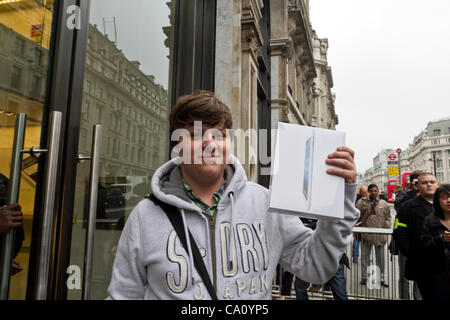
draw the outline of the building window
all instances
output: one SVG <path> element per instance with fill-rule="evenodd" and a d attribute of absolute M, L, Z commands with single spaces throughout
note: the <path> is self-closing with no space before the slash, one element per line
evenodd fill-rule
<path fill-rule="evenodd" d="M 130 121 L 126 121 L 126 137 L 129 138 L 130 138 L 131 132 L 131 125 Z"/>
<path fill-rule="evenodd" d="M 438 169 L 442 169 L 443 167 L 443 161 L 440 159 L 438 159 L 434 162 L 436 162 L 436 168 Z"/>
<path fill-rule="evenodd" d="M 99 99 L 103 99 L 103 89 L 101 88 L 97 88 L 97 96 Z"/>
<path fill-rule="evenodd" d="M 15 54 L 18 55 L 24 55 L 25 49 L 25 40 L 17 37 L 15 41 Z"/>
<path fill-rule="evenodd" d="M 119 115 L 118 117 L 117 115 L 116 131 L 121 132 L 122 126 L 121 127 L 122 120 Z"/>
<path fill-rule="evenodd" d="M 109 128 L 112 130 L 115 130 L 116 124 L 116 118 L 115 116 L 111 111 L 110 116 L 110 124 Z"/>
<path fill-rule="evenodd" d="M 84 84 L 84 90 L 85 92 L 90 94 L 92 85 L 91 86 L 91 82 L 88 80 L 86 80 Z"/>
<path fill-rule="evenodd" d="M 42 57 L 43 53 L 42 52 L 39 48 L 35 48 L 35 55 L 34 57 L 35 61 L 34 59 L 35 64 L 40 65 L 41 65 L 42 61 Z"/>
<path fill-rule="evenodd" d="M 444 179 L 443 173 L 441 172 L 440 172 L 436 174 L 436 179 L 437 177 L 438 182 L 442 182 Z"/>
<path fill-rule="evenodd" d="M 97 124 L 101 124 L 101 120 L 102 112 L 101 108 L 98 104 L 96 107 L 95 118 L 95 123 Z"/>
<path fill-rule="evenodd" d="M 132 137 L 132 142 L 135 143 L 137 138 L 136 135 L 137 130 L 135 126 L 133 126 L 132 129 L 132 135 L 131 133 Z"/>
<path fill-rule="evenodd" d="M 22 72 L 22 68 L 21 68 L 17 66 L 13 66 L 12 68 L 11 81 L 11 87 L 16 89 L 20 89 L 21 88 Z"/>
<path fill-rule="evenodd" d="M 108 137 L 107 150 L 106 154 L 109 155 L 111 151 L 112 147 L 111 149 L 111 139 L 112 138 Z"/>
<path fill-rule="evenodd" d="M 33 75 L 32 79 L 31 94 L 31 95 L 36 97 L 39 96 L 40 96 L 41 90 L 41 88 L 42 78 L 36 75 Z"/>
<path fill-rule="evenodd" d="M 114 139 L 113 154 L 112 156 L 116 159 L 119 159 L 120 153 L 120 141 L 116 139 Z"/>
<path fill-rule="evenodd" d="M 80 128 L 80 147 L 81 149 L 85 149 L 88 143 L 88 139 L 87 135 L 88 135 L 87 129 L 83 128 Z"/>
<path fill-rule="evenodd" d="M 85 101 L 82 105 L 82 119 L 87 120 L 88 120 L 89 116 L 89 111 L 90 105 L 89 101 Z"/>
<path fill-rule="evenodd" d="M 127 143 L 125 146 L 125 151 L 124 156 L 125 160 L 129 160 L 129 146 Z"/>
<path fill-rule="evenodd" d="M 437 136 L 435 135 L 441 135 L 441 130 L 440 129 L 436 129 L 433 131 L 433 135 Z"/>

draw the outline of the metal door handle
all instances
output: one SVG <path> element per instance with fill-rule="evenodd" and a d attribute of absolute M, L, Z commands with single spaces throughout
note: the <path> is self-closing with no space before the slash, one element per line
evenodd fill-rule
<path fill-rule="evenodd" d="M 24 145 L 25 132 L 26 126 L 26 114 L 18 113 L 16 119 L 13 148 L 12 153 L 9 185 L 8 190 L 8 204 L 13 204 L 18 202 L 19 191 L 21 175 L 22 150 Z M 8 299 L 10 280 L 11 265 L 12 259 L 15 234 L 15 230 L 13 229 L 3 236 L 0 257 L 0 300 L 4 300 Z"/>
<path fill-rule="evenodd" d="M 48 282 L 49 278 L 52 243 L 53 225 L 55 214 L 55 194 L 57 173 L 59 149 L 62 117 L 62 113 L 58 111 L 53 111 L 50 115 L 50 129 L 47 146 L 47 154 L 46 158 L 43 197 L 42 208 L 41 207 L 42 220 L 39 232 L 40 236 L 37 256 L 38 261 L 37 266 L 37 281 L 35 295 L 35 299 L 42 300 L 47 299 L 48 291 Z"/>
<path fill-rule="evenodd" d="M 94 243 L 94 235 L 96 224 L 96 216 L 98 193 L 99 170 L 100 154 L 100 143 L 102 131 L 102 126 L 98 124 L 94 126 L 92 143 L 91 156 L 90 175 L 89 198 L 89 210 L 85 246 L 85 257 L 83 275 L 83 281 L 82 296 L 83 300 L 89 300 L 90 298 L 92 274 Z M 88 157 L 79 156 L 79 159 L 88 159 Z"/>

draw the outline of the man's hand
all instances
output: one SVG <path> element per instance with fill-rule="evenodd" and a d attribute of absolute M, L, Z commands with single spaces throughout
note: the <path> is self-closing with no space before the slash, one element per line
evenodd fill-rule
<path fill-rule="evenodd" d="M 443 241 L 446 242 L 450 242 L 450 232 L 446 231 L 444 231 L 440 236 Z"/>
<path fill-rule="evenodd" d="M 0 209 L 0 234 L 2 234 L 7 233 L 10 229 L 19 227 L 22 225 L 23 217 L 20 205 L 16 204 L 11 204 L 7 206 Z"/>
<path fill-rule="evenodd" d="M 18 273 L 23 270 L 23 268 L 20 264 L 16 259 L 13 259 L 12 262 L 11 271 L 12 275 L 14 275 Z"/>
<path fill-rule="evenodd" d="M 332 168 L 326 171 L 327 173 L 338 176 L 344 178 L 346 183 L 356 183 L 356 176 L 357 178 L 356 167 L 354 161 L 354 152 L 351 148 L 345 147 L 339 147 L 336 152 L 329 155 L 326 164 L 338 167 L 339 168 Z"/>

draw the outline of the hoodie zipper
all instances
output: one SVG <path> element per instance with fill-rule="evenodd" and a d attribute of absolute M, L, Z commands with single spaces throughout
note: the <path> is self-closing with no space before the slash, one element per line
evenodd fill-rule
<path fill-rule="evenodd" d="M 215 241 L 215 218 L 217 213 L 217 209 L 214 215 L 207 215 L 208 217 L 210 230 L 209 231 L 210 235 L 211 249 L 212 268 L 213 276 L 213 284 L 215 291 L 217 287 L 216 282 L 216 262 Z"/>

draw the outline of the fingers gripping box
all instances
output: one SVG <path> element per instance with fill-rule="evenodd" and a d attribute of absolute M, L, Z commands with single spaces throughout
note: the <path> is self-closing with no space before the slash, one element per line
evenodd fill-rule
<path fill-rule="evenodd" d="M 345 133 L 337 131 L 279 122 L 278 126 L 272 164 L 272 170 L 270 188 L 270 210 L 275 212 L 293 214 L 302 217 L 319 219 L 338 220 L 344 218 L 344 193 L 345 183 L 344 178 L 328 174 L 327 170 L 333 167 L 325 163 L 329 154 L 335 152 L 337 148 L 345 145 Z"/>

